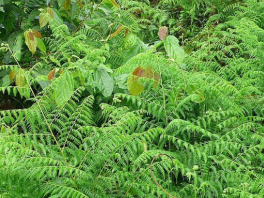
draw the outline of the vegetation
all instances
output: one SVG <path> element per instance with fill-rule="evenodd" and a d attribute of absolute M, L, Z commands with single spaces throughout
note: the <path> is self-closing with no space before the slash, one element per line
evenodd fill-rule
<path fill-rule="evenodd" d="M 260 0 L 189 0 L 132 0 L 0 0 L 0 98 L 0 198 L 74 198 L 133 197 L 222 198 L 264 198 L 264 193 L 264 77 L 264 1 Z"/>

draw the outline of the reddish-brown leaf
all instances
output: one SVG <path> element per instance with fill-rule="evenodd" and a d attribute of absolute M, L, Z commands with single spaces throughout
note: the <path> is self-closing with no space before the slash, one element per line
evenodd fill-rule
<path fill-rule="evenodd" d="M 30 30 L 28 33 L 30 40 L 34 41 L 34 36 L 32 32 Z"/>
<path fill-rule="evenodd" d="M 132 72 L 132 76 L 129 77 L 128 80 L 127 84 L 129 92 L 133 95 L 137 95 L 144 90 L 145 84 L 143 84 L 139 83 L 140 78 L 144 77 L 142 78 L 154 79 L 155 82 L 154 83 L 153 87 L 156 88 L 159 82 L 160 78 L 158 74 L 156 73 L 152 67 L 148 67 L 144 68 L 140 66 L 139 66 Z"/>
<path fill-rule="evenodd" d="M 48 75 L 47 78 L 49 81 L 53 79 L 54 79 L 56 73 L 56 69 L 52 70 L 51 70 Z"/>
<path fill-rule="evenodd" d="M 81 0 L 80 0 L 77 2 L 80 8 L 81 10 L 83 6 L 83 5 Z"/>
<path fill-rule="evenodd" d="M 161 40 L 164 40 L 165 38 L 168 34 L 168 28 L 164 26 L 165 27 L 160 27 L 159 30 L 158 35 Z"/>
<path fill-rule="evenodd" d="M 134 70 L 132 74 L 136 76 L 143 77 L 145 72 L 145 70 L 140 66 L 138 67 Z"/>
<path fill-rule="evenodd" d="M 110 35 L 110 39 L 116 36 L 123 30 L 124 26 L 122 25 L 120 26 L 119 26 L 117 30 L 112 34 Z"/>
<path fill-rule="evenodd" d="M 125 37 L 128 35 L 129 31 L 128 27 L 125 32 Z"/>
<path fill-rule="evenodd" d="M 32 30 L 33 35 L 36 37 L 41 39 L 42 37 L 41 33 L 35 30 Z"/>

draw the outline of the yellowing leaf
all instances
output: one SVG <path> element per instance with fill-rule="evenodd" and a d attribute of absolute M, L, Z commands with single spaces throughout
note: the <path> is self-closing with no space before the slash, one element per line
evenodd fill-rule
<path fill-rule="evenodd" d="M 71 0 L 65 0 L 64 5 L 64 9 L 67 10 L 68 10 L 71 3 Z"/>
<path fill-rule="evenodd" d="M 1 133 L 4 133 L 6 130 L 5 126 L 3 124 L 1 127 Z"/>
<path fill-rule="evenodd" d="M 120 26 L 119 26 L 117 30 L 112 34 L 110 35 L 110 39 L 116 36 L 123 30 L 124 26 L 122 25 Z"/>
<path fill-rule="evenodd" d="M 51 19 L 49 13 L 41 13 L 40 12 L 39 19 L 40 28 L 44 27 L 50 20 Z"/>
<path fill-rule="evenodd" d="M 29 32 L 30 31 L 25 31 L 24 34 L 25 38 L 25 42 L 29 49 L 32 53 L 33 54 L 36 52 L 37 42 L 36 38 L 33 36 L 33 40 L 31 39 L 29 35 L 30 35 Z"/>
<path fill-rule="evenodd" d="M 144 90 L 144 86 L 138 82 L 137 82 L 139 78 L 140 77 L 133 76 L 133 75 L 129 77 L 127 83 L 128 89 L 131 94 L 135 96 L 142 92 Z"/>
<path fill-rule="evenodd" d="M 9 75 L 10 82 L 13 83 L 14 79 L 16 75 L 16 71 L 14 70 L 13 69 Z"/>
<path fill-rule="evenodd" d="M 16 85 L 19 87 L 24 87 L 24 81 L 25 77 L 24 70 L 23 69 L 19 69 L 16 76 Z"/>
<path fill-rule="evenodd" d="M 54 17 L 54 13 L 53 9 L 49 7 L 48 9 L 47 7 L 47 13 L 49 13 L 50 17 L 53 18 Z"/>

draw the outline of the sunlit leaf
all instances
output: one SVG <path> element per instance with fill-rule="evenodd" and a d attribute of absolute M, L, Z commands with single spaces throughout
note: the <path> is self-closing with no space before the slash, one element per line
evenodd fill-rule
<path fill-rule="evenodd" d="M 23 69 L 19 69 L 16 75 L 16 85 L 19 87 L 24 87 L 24 81 L 25 77 L 24 70 Z"/>
<path fill-rule="evenodd" d="M 33 36 L 33 40 L 31 39 L 29 35 L 29 31 L 26 31 L 24 32 L 25 42 L 29 49 L 32 53 L 33 54 L 36 52 L 37 42 L 36 38 Z"/>
<path fill-rule="evenodd" d="M 135 76 L 131 75 L 133 76 L 129 76 L 127 83 L 127 86 L 130 93 L 135 96 L 139 94 L 144 90 L 144 86 L 138 82 L 139 78 L 140 77 Z"/>
<path fill-rule="evenodd" d="M 39 21 L 40 27 L 41 28 L 45 26 L 46 26 L 46 25 L 50 20 L 50 14 L 48 13 L 40 13 L 39 17 Z"/>

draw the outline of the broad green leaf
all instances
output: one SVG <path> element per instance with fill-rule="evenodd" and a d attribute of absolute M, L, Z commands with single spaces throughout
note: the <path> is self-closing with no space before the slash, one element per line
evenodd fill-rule
<path fill-rule="evenodd" d="M 73 20 L 76 16 L 76 15 L 78 12 L 78 6 L 75 2 L 73 5 L 72 3 L 71 12 L 71 20 Z"/>
<path fill-rule="evenodd" d="M 33 40 L 31 40 L 29 36 L 29 33 L 30 29 L 29 31 L 25 31 L 24 34 L 25 38 L 25 42 L 29 49 L 32 53 L 33 55 L 36 51 L 37 44 L 37 40 L 33 35 Z"/>
<path fill-rule="evenodd" d="M 164 43 L 165 49 L 169 57 L 173 59 L 179 64 L 181 65 L 183 62 L 183 61 L 187 55 L 183 49 L 179 44 L 179 42 L 177 38 L 173 36 L 169 35 L 171 36 L 167 36 L 164 40 Z"/>
<path fill-rule="evenodd" d="M 127 82 L 128 74 L 123 74 L 121 75 L 120 75 L 116 77 L 115 78 L 115 82 L 118 86 L 119 88 L 123 89 L 127 89 Z"/>
<path fill-rule="evenodd" d="M 40 50 L 46 54 L 46 48 L 42 40 L 43 39 L 37 38 L 36 37 L 37 41 L 37 45 Z"/>
<path fill-rule="evenodd" d="M 114 85 L 114 81 L 112 77 L 103 69 L 100 68 L 95 71 L 95 80 L 97 84 L 99 89 L 105 97 L 111 96 L 111 95 L 113 91 Z"/>
<path fill-rule="evenodd" d="M 9 75 L 7 75 L 2 78 L 3 83 L 2 81 L 2 87 L 6 87 L 10 85 L 11 81 L 10 80 Z"/>
<path fill-rule="evenodd" d="M 140 53 L 144 52 L 148 49 L 148 45 L 144 44 L 138 37 L 134 45 L 127 51 L 125 51 L 125 60 L 124 60 L 125 62 L 129 60 L 131 58 Z"/>
<path fill-rule="evenodd" d="M 56 9 L 52 9 L 53 11 L 53 17 L 52 17 L 57 25 L 62 25 L 63 23 L 63 21 L 59 13 Z"/>
<path fill-rule="evenodd" d="M 63 105 L 70 99 L 74 91 L 74 82 L 72 74 L 68 71 L 65 71 L 58 80 L 56 87 L 54 91 L 55 97 L 55 101 L 58 106 L 62 106 Z"/>
<path fill-rule="evenodd" d="M 21 51 L 23 43 L 23 34 L 19 34 L 16 38 L 14 47 L 13 48 L 13 52 L 15 57 L 19 62 L 21 59 Z"/>

